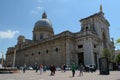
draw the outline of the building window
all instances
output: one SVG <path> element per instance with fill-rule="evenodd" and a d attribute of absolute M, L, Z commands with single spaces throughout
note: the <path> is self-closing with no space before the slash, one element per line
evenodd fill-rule
<path fill-rule="evenodd" d="M 28 57 L 27 53 L 25 56 Z"/>
<path fill-rule="evenodd" d="M 58 48 L 56 48 L 55 51 L 58 52 Z"/>
<path fill-rule="evenodd" d="M 35 54 L 32 53 L 31 55 L 33 56 Z"/>
<path fill-rule="evenodd" d="M 42 52 L 38 52 L 38 55 L 42 54 L 40 53 Z"/>
<path fill-rule="evenodd" d="M 96 48 L 96 45 L 94 43 L 94 48 Z"/>
<path fill-rule="evenodd" d="M 88 30 L 88 27 L 86 27 L 86 30 Z"/>
<path fill-rule="evenodd" d="M 83 45 L 78 45 L 78 48 L 83 48 Z"/>
<path fill-rule="evenodd" d="M 40 34 L 40 39 L 43 39 L 43 34 Z"/>
<path fill-rule="evenodd" d="M 48 50 L 46 50 L 46 54 L 48 54 Z"/>

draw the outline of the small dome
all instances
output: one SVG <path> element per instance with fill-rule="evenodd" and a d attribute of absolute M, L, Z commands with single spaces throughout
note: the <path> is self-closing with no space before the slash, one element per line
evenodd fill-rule
<path fill-rule="evenodd" d="M 21 40 L 25 39 L 26 38 L 22 35 L 21 35 L 16 39 Z"/>
<path fill-rule="evenodd" d="M 47 16 L 45 12 L 44 12 L 42 16 L 42 19 L 36 22 L 34 28 L 34 30 L 40 30 L 42 28 L 46 28 L 47 29 L 48 28 L 49 29 L 50 28 L 51 30 L 52 28 L 53 30 L 51 21 L 47 19 Z"/>
<path fill-rule="evenodd" d="M 25 37 L 22 35 L 21 35 L 17 38 L 18 40 L 18 44 L 23 43 L 21 42 L 25 42 Z"/>

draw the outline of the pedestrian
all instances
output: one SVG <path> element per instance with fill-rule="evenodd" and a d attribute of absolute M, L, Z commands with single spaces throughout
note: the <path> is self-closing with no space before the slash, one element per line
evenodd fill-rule
<path fill-rule="evenodd" d="M 71 66 L 72 71 L 72 75 L 74 78 L 76 68 L 75 63 L 72 63 L 72 68 Z"/>
<path fill-rule="evenodd" d="M 50 74 L 52 77 L 53 73 L 53 65 L 50 65 L 50 70 L 51 72 Z"/>
<path fill-rule="evenodd" d="M 54 64 L 53 67 L 53 75 L 55 75 L 56 68 Z"/>
<path fill-rule="evenodd" d="M 50 68 L 51 74 L 49 75 L 54 76 L 55 74 L 56 69 L 55 65 L 51 65 Z"/>
<path fill-rule="evenodd" d="M 23 67 L 23 73 L 25 73 L 26 69 L 26 64 L 24 64 Z"/>
<path fill-rule="evenodd" d="M 36 67 L 36 73 L 37 73 L 39 68 L 37 64 Z"/>
<path fill-rule="evenodd" d="M 62 73 L 64 70 L 63 66 L 64 66 L 62 63 L 61 68 Z"/>
<path fill-rule="evenodd" d="M 83 69 L 84 67 L 81 62 L 79 68 L 80 71 L 79 76 L 83 76 Z"/>
<path fill-rule="evenodd" d="M 41 63 L 39 68 L 40 72 L 40 76 L 42 74 L 43 70 L 43 65 Z"/>
<path fill-rule="evenodd" d="M 64 73 L 66 70 L 66 65 L 64 63 L 63 67 Z"/>
<path fill-rule="evenodd" d="M 47 66 L 45 64 L 43 68 L 44 72 L 46 72 L 47 68 Z"/>

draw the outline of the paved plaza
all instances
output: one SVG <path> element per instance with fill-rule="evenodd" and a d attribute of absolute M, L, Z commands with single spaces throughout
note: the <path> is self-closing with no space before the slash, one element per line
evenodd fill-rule
<path fill-rule="evenodd" d="M 40 74 L 35 72 L 36 71 L 26 71 L 26 73 L 22 73 L 22 71 L 17 72 L 19 73 L 7 74 L 0 74 L 0 80 L 120 80 L 120 71 L 110 71 L 110 75 L 99 75 L 99 71 L 97 71 L 94 73 L 87 73 L 85 72 L 83 76 L 79 76 L 79 71 L 76 71 L 75 77 L 72 77 L 71 72 L 71 71 L 64 72 L 58 71 L 57 70 L 55 76 L 50 76 L 50 71 L 49 71 L 42 73 L 42 75 L 40 75 Z"/>

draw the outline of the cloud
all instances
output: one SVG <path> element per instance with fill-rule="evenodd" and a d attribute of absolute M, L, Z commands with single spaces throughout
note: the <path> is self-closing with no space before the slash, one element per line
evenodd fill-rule
<path fill-rule="evenodd" d="M 35 8 L 37 9 L 35 10 L 39 10 L 43 8 L 39 6 Z"/>
<path fill-rule="evenodd" d="M 33 15 L 35 15 L 39 14 L 39 12 L 45 8 L 38 6 L 36 7 L 32 10 L 29 12 Z"/>
<path fill-rule="evenodd" d="M 0 39 L 10 39 L 14 37 L 15 35 L 19 33 L 19 31 L 15 30 L 16 31 L 8 30 L 6 31 L 0 31 Z"/>
<path fill-rule="evenodd" d="M 30 13 L 33 15 L 38 14 L 38 12 L 33 10 L 32 9 Z"/>
<path fill-rule="evenodd" d="M 37 0 L 37 2 L 41 3 L 45 0 Z"/>

